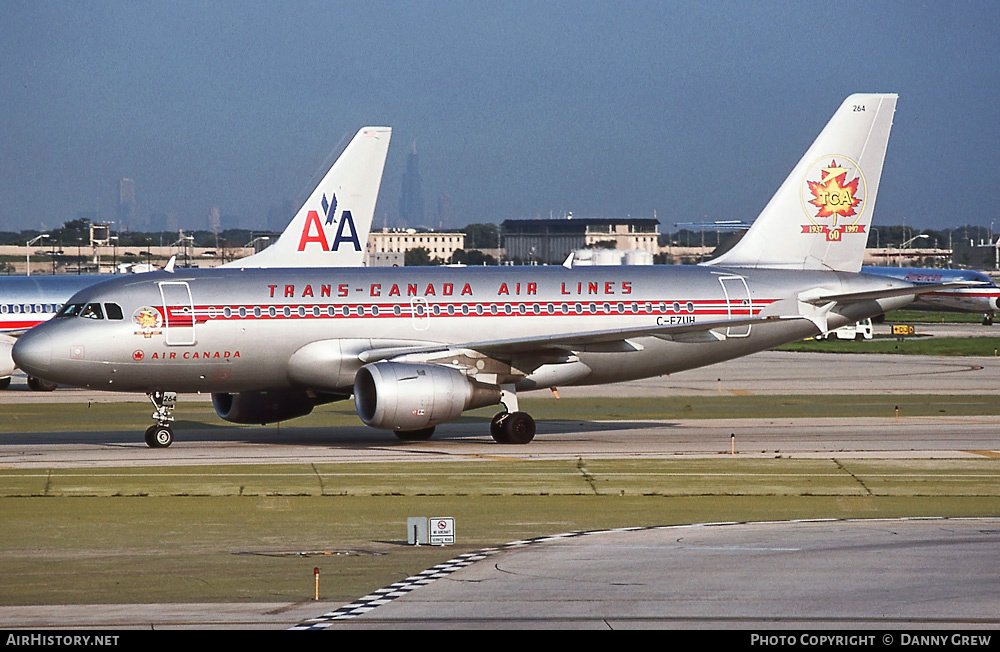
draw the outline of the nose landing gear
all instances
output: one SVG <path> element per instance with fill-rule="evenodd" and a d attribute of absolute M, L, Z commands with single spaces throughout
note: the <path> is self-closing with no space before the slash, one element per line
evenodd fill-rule
<path fill-rule="evenodd" d="M 173 433 L 170 424 L 174 419 L 171 414 L 176 404 L 176 392 L 157 392 L 146 393 L 156 409 L 151 416 L 157 423 L 145 430 L 145 443 L 152 448 L 162 448 L 169 447 L 173 441 Z"/>

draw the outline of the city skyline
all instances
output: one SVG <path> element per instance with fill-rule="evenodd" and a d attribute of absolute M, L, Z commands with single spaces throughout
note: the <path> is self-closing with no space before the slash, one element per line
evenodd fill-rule
<path fill-rule="evenodd" d="M 300 203 L 327 155 L 361 126 L 379 124 L 394 127 L 374 225 L 400 226 L 400 202 L 410 143 L 419 142 L 424 221 L 432 227 L 565 215 L 658 217 L 667 231 L 676 223 L 753 219 L 841 101 L 853 92 L 896 92 L 899 100 L 874 222 L 935 229 L 1000 220 L 986 178 L 1000 145 L 999 5 L 985 1 L 908 3 L 876 2 L 845 6 L 814 3 L 577 2 L 572 4 L 507 1 L 484 4 L 435 0 L 427 2 L 130 2 L 111 0 L 95 3 L 10 1 L 0 5 L 1 88 L 0 231 L 53 227 L 87 211 L 111 222 L 117 214 L 116 186 L 123 177 L 134 181 L 136 221 L 149 221 L 152 215 L 175 216 L 181 228 L 207 228 L 214 209 L 250 228 L 270 226 Z"/>

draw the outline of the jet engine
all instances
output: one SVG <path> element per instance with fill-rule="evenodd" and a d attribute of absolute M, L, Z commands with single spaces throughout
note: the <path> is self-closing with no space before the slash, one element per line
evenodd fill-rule
<path fill-rule="evenodd" d="M 223 419 L 234 423 L 247 424 L 264 424 L 286 420 L 307 415 L 318 405 L 348 398 L 340 395 L 314 395 L 304 390 L 282 390 L 278 391 L 242 392 L 237 394 L 219 393 L 212 393 L 213 405 L 218 415 Z"/>
<path fill-rule="evenodd" d="M 354 390 L 356 411 L 364 423 L 375 428 L 405 431 L 426 428 L 456 419 L 463 411 L 498 403 L 500 399 L 500 388 L 471 379 L 457 369 L 429 364 L 379 362 L 362 366 L 355 379 Z"/>
<path fill-rule="evenodd" d="M 15 366 L 12 356 L 12 350 L 15 339 L 7 335 L 0 335 L 0 377 L 8 377 L 13 373 Z"/>

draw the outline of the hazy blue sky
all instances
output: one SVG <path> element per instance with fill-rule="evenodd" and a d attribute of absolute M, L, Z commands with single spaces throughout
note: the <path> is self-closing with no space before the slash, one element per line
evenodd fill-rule
<path fill-rule="evenodd" d="M 211 208 L 241 216 L 246 227 L 261 225 L 268 208 L 286 199 L 302 199 L 318 169 L 341 138 L 368 124 L 395 128 L 376 215 L 377 225 L 398 226 L 400 180 L 412 141 L 418 147 L 428 225 L 436 226 L 437 195 L 449 194 L 453 219 L 443 227 L 572 212 L 578 216 L 657 216 L 665 232 L 676 222 L 754 218 L 844 98 L 854 92 L 897 92 L 899 97 L 874 223 L 936 228 L 969 223 L 1000 226 L 1000 2 L 990 1 L 743 2 L 589 1 L 227 1 L 3 0 L 0 14 L 0 231 L 56 226 L 88 209 L 114 220 L 116 180 L 134 178 L 140 214 L 175 212 L 185 228 L 205 228 Z"/>

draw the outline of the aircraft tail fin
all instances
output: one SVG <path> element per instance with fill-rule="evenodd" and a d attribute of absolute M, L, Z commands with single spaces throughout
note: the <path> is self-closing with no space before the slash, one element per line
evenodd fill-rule
<path fill-rule="evenodd" d="M 253 255 L 224 264 L 223 267 L 251 268 L 274 267 L 360 267 L 363 263 L 391 135 L 390 127 L 365 127 L 358 132 L 331 167 L 275 243 Z"/>
<path fill-rule="evenodd" d="M 702 264 L 717 266 L 860 272 L 869 231 L 897 98 L 896 94 L 854 94 L 846 99 L 741 240 L 731 249 L 717 258 Z"/>

